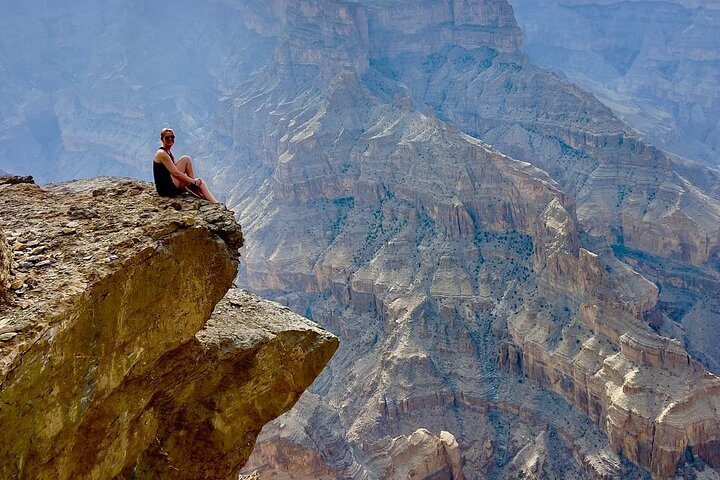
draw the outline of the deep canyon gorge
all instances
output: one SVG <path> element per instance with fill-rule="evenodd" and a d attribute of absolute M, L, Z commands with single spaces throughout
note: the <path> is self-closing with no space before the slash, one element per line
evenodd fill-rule
<path fill-rule="evenodd" d="M 24 58 L 11 54 L 19 46 L 1 42 L 2 170 L 44 182 L 111 174 L 147 179 L 159 127 L 171 124 L 178 134 L 177 152 L 190 153 L 242 227 L 244 237 L 237 284 L 314 321 L 339 339 L 339 350 L 291 411 L 265 426 L 244 470 L 266 479 L 716 478 L 720 470 L 720 172 L 716 161 L 718 68 L 707 34 L 717 9 L 700 1 L 645 2 L 648 9 L 690 12 L 675 19 L 688 23 L 690 17 L 711 22 L 672 51 L 672 72 L 684 81 L 663 83 L 654 75 L 642 76 L 641 61 L 663 53 L 632 37 L 644 46 L 629 57 L 612 57 L 627 50 L 619 39 L 607 48 L 591 39 L 572 40 L 570 21 L 552 29 L 548 11 L 581 16 L 589 25 L 603 16 L 589 14 L 623 8 L 610 1 L 521 2 L 521 7 L 504 0 L 217 0 L 203 4 L 183 2 L 162 12 L 139 1 L 113 1 L 102 12 L 64 5 L 42 10 L 30 20 L 31 5 L 14 7 L 0 23 L 39 55 Z M 605 52 L 604 75 L 586 84 L 546 68 L 580 67 Z M 667 112 L 633 123 L 645 115 L 639 94 L 653 84 Z M 670 135 L 655 128 L 675 113 Z M 685 83 L 702 71 L 707 80 L 690 89 Z M 547 53 L 564 40 L 563 56 Z"/>

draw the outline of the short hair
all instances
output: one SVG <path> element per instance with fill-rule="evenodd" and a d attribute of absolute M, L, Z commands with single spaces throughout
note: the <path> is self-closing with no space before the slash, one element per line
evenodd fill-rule
<path fill-rule="evenodd" d="M 174 134 L 174 132 L 172 128 L 166 127 L 160 131 L 160 136 L 161 140 L 163 140 L 166 133 L 171 132 Z"/>

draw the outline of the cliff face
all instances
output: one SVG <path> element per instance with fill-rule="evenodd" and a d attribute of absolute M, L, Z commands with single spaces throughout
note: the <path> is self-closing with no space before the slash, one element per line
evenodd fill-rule
<path fill-rule="evenodd" d="M 442 48 L 396 54 L 390 49 L 384 55 L 371 58 L 375 75 L 365 75 L 364 82 L 373 93 L 391 102 L 394 97 L 409 96 L 417 109 L 431 108 L 439 118 L 486 141 L 503 152 L 545 170 L 575 202 L 578 220 L 583 231 L 606 240 L 624 260 L 630 262 L 661 287 L 658 318 L 666 318 L 663 329 L 666 333 L 683 339 L 692 355 L 700 359 L 715 372 L 720 372 L 719 352 L 702 338 L 719 323 L 720 310 L 715 299 L 717 295 L 720 211 L 720 178 L 717 171 L 667 154 L 643 140 L 605 106 L 574 85 L 530 64 L 521 52 L 504 49 L 496 43 L 489 42 L 470 49 L 448 43 Z M 378 45 L 386 39 L 386 32 L 379 28 L 370 33 L 379 36 Z M 494 22 L 480 22 L 476 28 L 493 31 Z M 679 331 L 669 319 L 683 323 Z M 498 25 L 508 25 L 512 20 L 507 19 Z M 476 2 L 481 6 L 497 2 Z M 695 288 L 698 282 L 705 284 L 702 288 Z"/>
<path fill-rule="evenodd" d="M 708 181 L 689 184 L 687 166 L 645 142 L 606 107 L 578 87 L 532 65 L 518 52 L 505 52 L 490 42 L 483 47 L 468 49 L 455 45 L 442 50 L 386 56 L 378 61 L 378 68 L 399 83 L 418 104 L 431 106 L 440 118 L 480 138 L 515 158 L 526 161 L 548 172 L 560 185 L 564 192 L 576 198 L 579 221 L 591 235 L 605 237 L 608 241 L 680 261 L 698 265 L 714 258 L 718 249 L 720 209 L 717 186 L 717 171 L 704 169 Z"/>
<path fill-rule="evenodd" d="M 435 1 L 425 0 L 415 2 L 405 0 L 401 1 L 387 2 L 360 1 L 369 11 L 369 29 L 372 33 L 370 40 L 370 54 L 373 59 L 383 58 L 412 53 L 430 53 L 441 52 L 452 45 L 468 49 L 490 46 L 503 51 L 513 51 L 519 49 L 522 34 L 513 16 L 511 6 L 506 1 L 492 2 L 481 2 L 458 0 L 447 0 Z"/>
<path fill-rule="evenodd" d="M 127 180 L 107 178 L 41 187 L 28 183 L 0 185 L 0 228 L 4 233 L 0 258 L 12 261 L 2 263 L 6 300 L 0 307 L 0 437 L 2 478 L 232 478 L 243 465 L 263 424 L 290 408 L 330 358 L 338 340 L 283 307 L 230 288 L 237 269 L 238 249 L 243 243 L 242 233 L 228 209 L 188 199 L 160 199 L 149 185 Z"/>
<path fill-rule="evenodd" d="M 231 145 L 214 144 L 216 158 L 232 158 L 243 167 L 243 181 L 234 184 L 223 165 L 218 166 L 248 234 L 253 236 L 240 277 L 245 284 L 310 315 L 345 340 L 330 368 L 295 412 L 274 423 L 262 436 L 248 467 L 286 478 L 391 478 L 386 461 L 420 473 L 417 478 L 453 478 L 458 465 L 437 447 L 426 463 L 394 446 L 413 445 L 420 429 L 436 440 L 444 430 L 457 439 L 463 475 L 472 478 L 505 478 L 511 476 L 621 478 L 628 475 L 670 477 L 680 468 L 716 467 L 718 378 L 707 370 L 713 353 L 707 348 L 704 366 L 687 352 L 699 350 L 674 309 L 687 297 L 697 306 L 714 297 L 719 204 L 712 187 L 693 184 L 677 172 L 675 160 L 643 141 L 592 96 L 529 63 L 518 49 L 519 37 L 506 2 L 462 2 L 476 16 L 452 17 L 458 5 L 441 2 L 416 8 L 403 2 L 367 2 L 366 11 L 335 18 L 340 2 L 297 2 L 288 8 L 288 21 L 278 41 L 276 58 L 224 102 L 217 126 Z M 369 65 L 331 62 L 367 43 Z M 681 281 L 658 278 L 661 262 L 675 263 Z M 310 38 L 306 22 L 353 26 L 340 31 L 322 27 Z M 712 313 L 694 318 L 706 331 L 719 316 Z M 438 41 L 401 41 L 416 36 Z"/>

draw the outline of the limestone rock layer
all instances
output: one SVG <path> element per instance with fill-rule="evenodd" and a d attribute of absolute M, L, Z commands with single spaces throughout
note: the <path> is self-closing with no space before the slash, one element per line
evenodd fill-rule
<path fill-rule="evenodd" d="M 716 165 L 720 136 L 720 86 L 718 82 L 718 45 L 717 25 L 720 18 L 720 8 L 716 2 L 683 0 L 637 2 L 630 0 L 611 2 L 572 0 L 549 1 L 541 0 L 511 0 L 518 20 L 523 29 L 525 49 L 538 64 L 566 74 L 575 82 L 592 92 L 617 112 L 619 116 L 651 139 L 656 144 L 685 157 L 702 159 L 710 165 Z"/>
<path fill-rule="evenodd" d="M 161 199 L 151 185 L 123 179 L 104 178 L 39 187 L 32 183 L 0 184 L 0 228 L 12 253 L 7 300 L 0 305 L 0 453 L 0 477 L 7 478 L 59 479 L 154 478 L 230 478 L 241 469 L 263 424 L 290 408 L 327 362 L 338 344 L 335 338 L 285 308 L 230 288 L 237 270 L 238 250 L 244 242 L 240 228 L 226 208 L 186 198 Z"/>
<path fill-rule="evenodd" d="M 244 173 L 239 180 L 223 162 L 211 166 L 226 189 L 249 238 L 240 279 L 247 286 L 310 316 L 342 338 L 338 355 L 295 411 L 273 423 L 262 435 L 248 467 L 292 478 L 384 478 L 392 451 L 412 465 L 404 471 L 422 471 L 422 458 L 392 448 L 422 430 L 437 439 L 446 431 L 457 440 L 466 478 L 585 478 L 671 477 L 683 468 L 695 472 L 719 467 L 714 453 L 718 438 L 718 349 L 701 340 L 720 320 L 717 304 L 720 202 L 711 180 L 695 183 L 685 176 L 684 164 L 643 140 L 594 97 L 556 75 L 533 66 L 522 53 L 512 12 L 505 1 L 437 2 L 362 2 L 345 11 L 341 2 L 288 2 L 272 60 L 223 100 L 217 126 L 221 134 L 207 145 L 219 159 L 232 158 Z M 455 468 L 451 456 L 429 455 L 427 465 L 443 462 L 441 479 Z M 368 65 L 352 52 L 367 45 Z M 696 166 L 701 177 L 714 178 L 712 170 Z"/>

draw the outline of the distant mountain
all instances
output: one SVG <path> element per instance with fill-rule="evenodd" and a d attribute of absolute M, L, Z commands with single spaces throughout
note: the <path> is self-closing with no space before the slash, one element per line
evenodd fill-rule
<path fill-rule="evenodd" d="M 573 81 L 593 92 L 621 118 L 648 137 L 656 145 L 683 156 L 701 160 L 716 167 L 720 164 L 720 36 L 717 29 L 720 24 L 720 3 L 709 0 L 650 0 L 646 1 L 552 0 L 511 0 L 524 36 L 524 48 L 535 63 L 565 74 Z"/>
<path fill-rule="evenodd" d="M 283 25 L 271 60 L 222 103 L 216 130 L 203 147 L 249 238 L 240 282 L 317 320 L 341 338 L 339 353 L 297 410 L 265 430 L 249 467 L 265 473 L 291 471 L 300 478 L 394 478 L 394 469 L 432 468 L 428 476 L 457 469 L 456 452 L 468 478 L 502 478 L 532 470 L 541 478 L 594 475 L 616 478 L 643 473 L 623 457 L 661 477 L 673 473 L 681 457 L 676 445 L 695 445 L 694 451 L 710 451 L 715 434 L 678 438 L 662 425 L 649 443 L 628 441 L 625 431 L 650 432 L 664 410 L 680 416 L 668 402 L 677 401 L 712 424 L 717 414 L 700 406 L 709 398 L 699 391 L 671 400 L 653 380 L 668 372 L 672 391 L 686 391 L 684 382 L 718 367 L 718 349 L 706 337 L 720 319 L 717 302 L 720 203 L 715 173 L 696 164 L 691 168 L 707 179 L 692 185 L 680 170 L 690 166 L 650 145 L 595 98 L 568 81 L 532 65 L 520 49 L 521 36 L 507 2 L 478 0 L 474 2 L 289 2 L 277 22 Z M 442 431 L 454 435 L 459 452 L 441 439 Z M 696 461 L 716 462 L 709 452 Z M 557 443 L 543 428 L 566 439 Z M 410 437 L 423 441 L 409 449 Z"/>

